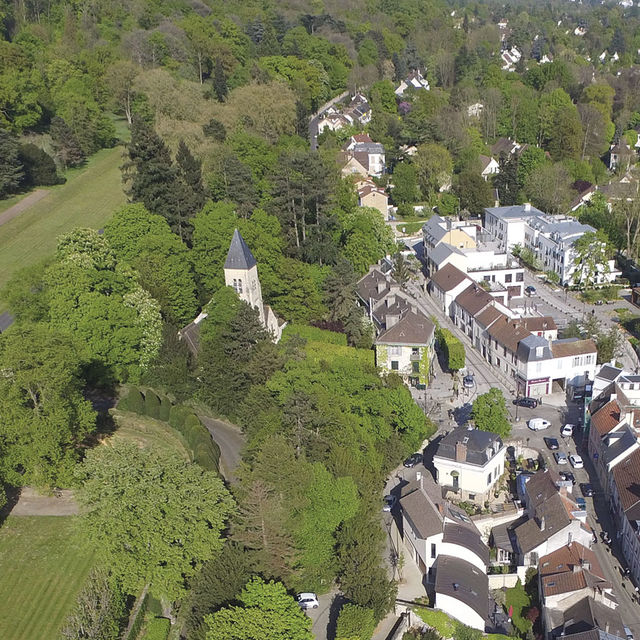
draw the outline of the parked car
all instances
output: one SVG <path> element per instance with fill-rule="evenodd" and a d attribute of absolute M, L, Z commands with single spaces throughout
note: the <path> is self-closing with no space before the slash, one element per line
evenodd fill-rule
<path fill-rule="evenodd" d="M 567 481 L 571 481 L 573 486 L 576 484 L 576 480 L 574 474 L 570 472 L 559 472 L 559 474 L 562 480 Z"/>
<path fill-rule="evenodd" d="M 599 306 L 603 305 L 603 300 L 599 299 L 594 302 L 595 305 Z"/>
<path fill-rule="evenodd" d="M 531 296 L 535 296 L 536 294 L 536 288 L 532 285 L 530 285 L 526 287 L 525 288 L 524 292 L 525 290 L 526 295 Z"/>
<path fill-rule="evenodd" d="M 557 438 L 546 437 L 545 436 L 544 441 L 546 445 L 549 450 L 558 450 L 559 448 L 559 444 Z"/>
<path fill-rule="evenodd" d="M 557 452 L 554 452 L 554 457 L 556 461 L 556 463 L 560 465 L 564 465 L 568 462 L 566 454 L 562 452 L 558 451 L 555 451 Z"/>
<path fill-rule="evenodd" d="M 383 502 L 383 511 L 386 512 L 391 512 L 394 507 L 395 507 L 396 501 L 397 501 L 395 496 L 393 495 L 388 495 L 384 497 Z"/>
<path fill-rule="evenodd" d="M 408 468 L 412 468 L 421 462 L 423 458 L 421 454 L 417 453 L 414 453 L 406 459 L 403 463 L 404 467 Z"/>
<path fill-rule="evenodd" d="M 520 406 L 533 409 L 537 408 L 538 404 L 538 400 L 534 398 L 528 397 L 521 397 L 514 400 L 512 404 Z"/>
<path fill-rule="evenodd" d="M 463 377 L 463 387 L 466 388 L 472 388 L 475 386 L 475 382 L 473 374 L 470 374 Z"/>
<path fill-rule="evenodd" d="M 578 454 L 574 454 L 568 457 L 571 464 L 574 468 L 579 469 L 584 467 L 584 464 L 582 459 L 581 456 L 577 455 Z"/>
<path fill-rule="evenodd" d="M 551 426 L 551 423 L 547 420 L 540 418 L 533 418 L 528 421 L 528 426 L 531 430 L 536 431 L 547 429 Z"/>
<path fill-rule="evenodd" d="M 316 593 L 306 592 L 298 594 L 296 599 L 301 609 L 306 610 L 311 608 L 315 609 L 319 607 L 319 603 Z"/>
<path fill-rule="evenodd" d="M 577 497 L 576 496 L 575 501 L 579 509 L 583 511 L 586 511 L 586 507 L 587 508 L 585 499 L 581 497 Z"/>
<path fill-rule="evenodd" d="M 561 431 L 561 435 L 563 438 L 566 437 L 571 437 L 573 434 L 574 429 L 574 425 L 572 424 L 566 424 L 562 427 Z"/>
<path fill-rule="evenodd" d="M 580 485 L 580 489 L 584 497 L 592 497 L 594 494 L 594 489 L 591 483 L 581 483 Z"/>

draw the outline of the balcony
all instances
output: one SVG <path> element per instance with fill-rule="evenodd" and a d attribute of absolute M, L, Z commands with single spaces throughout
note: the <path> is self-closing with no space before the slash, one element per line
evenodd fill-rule
<path fill-rule="evenodd" d="M 410 355 L 410 361 L 413 362 L 419 362 L 421 359 L 421 354 L 420 352 L 414 353 L 412 352 Z"/>

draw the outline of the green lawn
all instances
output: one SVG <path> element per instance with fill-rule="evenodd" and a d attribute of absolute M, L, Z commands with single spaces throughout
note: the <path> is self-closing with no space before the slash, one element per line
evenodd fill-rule
<path fill-rule="evenodd" d="M 100 151 L 91 158 L 86 167 L 68 172 L 67 183 L 50 189 L 51 193 L 18 216 L 0 227 L 0 288 L 7 282 L 16 270 L 35 263 L 55 250 L 57 236 L 79 226 L 101 228 L 116 209 L 126 201 L 121 181 L 122 147 Z"/>
<path fill-rule="evenodd" d="M 144 416 L 129 412 L 113 410 L 112 415 L 118 428 L 112 437 L 116 439 L 125 439 L 144 447 L 153 447 L 174 452 L 187 460 L 191 461 L 191 455 L 188 447 L 179 432 L 172 428 L 166 423 Z"/>
<path fill-rule="evenodd" d="M 66 517 L 9 517 L 0 529 L 0 628 L 0 637 L 4 640 L 52 640 L 58 637 L 58 633 L 91 567 L 93 559 L 93 552 L 75 537 L 74 518 Z"/>

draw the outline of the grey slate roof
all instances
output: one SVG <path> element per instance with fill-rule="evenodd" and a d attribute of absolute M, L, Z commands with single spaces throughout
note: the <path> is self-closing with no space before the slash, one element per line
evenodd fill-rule
<path fill-rule="evenodd" d="M 446 555 L 440 555 L 437 560 L 435 588 L 436 596 L 436 607 L 438 594 L 447 595 L 469 606 L 485 620 L 488 614 L 488 576 L 466 560 Z"/>
<path fill-rule="evenodd" d="M 484 543 L 478 532 L 471 527 L 460 524 L 447 522 L 444 528 L 443 542 L 448 543 L 455 544 L 468 549 L 476 555 L 487 565 L 490 558 L 489 553 L 489 549 Z"/>
<path fill-rule="evenodd" d="M 380 334 L 376 340 L 376 344 L 389 344 L 421 346 L 427 345 L 431 343 L 435 330 L 435 326 L 426 316 L 419 312 L 406 311 L 397 323 Z"/>
<path fill-rule="evenodd" d="M 442 505 L 441 491 L 435 483 L 429 474 L 421 479 L 420 483 L 409 485 L 406 489 L 406 493 L 400 498 L 400 505 L 404 516 L 410 522 L 416 534 L 422 539 L 427 539 L 442 532 L 443 522 L 443 517 L 437 505 Z"/>
<path fill-rule="evenodd" d="M 527 362 L 531 362 L 551 359 L 553 357 L 548 340 L 540 336 L 530 335 L 518 341 L 517 354 L 520 360 Z M 543 348 L 542 355 L 538 356 L 537 351 L 538 346 Z"/>
<path fill-rule="evenodd" d="M 612 444 L 606 447 L 603 453 L 603 460 L 605 464 L 608 464 L 631 447 L 636 443 L 636 437 L 629 427 L 624 427 L 621 437 L 614 438 L 610 435 L 608 439 Z"/>
<path fill-rule="evenodd" d="M 524 205 L 511 205 L 513 206 L 493 207 L 485 208 L 484 211 L 492 214 L 500 219 L 521 218 L 545 214 L 541 211 L 533 206 L 526 210 Z"/>
<path fill-rule="evenodd" d="M 596 375 L 596 377 L 612 382 L 614 381 L 622 374 L 623 370 L 620 368 L 615 367 L 608 364 L 606 364 L 601 367 L 600 371 Z"/>
<path fill-rule="evenodd" d="M 497 434 L 476 429 L 470 430 L 463 427 L 459 427 L 454 429 L 440 441 L 435 456 L 452 460 L 456 460 L 456 443 L 463 443 L 466 447 L 466 463 L 479 466 L 483 466 L 503 447 L 503 443 L 501 439 Z M 498 445 L 497 452 L 494 448 L 494 445 Z"/>
<path fill-rule="evenodd" d="M 601 639 L 626 638 L 623 622 L 617 610 L 611 608 L 589 597 L 585 597 L 567 609 L 564 614 L 564 627 L 565 637 L 569 637 L 575 634 L 580 634 L 594 630 L 598 631 Z"/>
<path fill-rule="evenodd" d="M 428 257 L 433 263 L 439 265 L 448 257 L 452 254 L 456 253 L 460 255 L 464 255 L 464 253 L 456 247 L 448 244 L 449 243 L 440 242 L 434 249 L 429 252 Z"/>
<path fill-rule="evenodd" d="M 235 229 L 224 266 L 225 269 L 244 269 L 248 270 L 257 264 L 256 260 L 238 230 L 239 229 Z"/>

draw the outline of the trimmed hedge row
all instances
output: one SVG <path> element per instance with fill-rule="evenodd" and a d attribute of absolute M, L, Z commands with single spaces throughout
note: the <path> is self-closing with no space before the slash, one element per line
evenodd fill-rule
<path fill-rule="evenodd" d="M 347 346 L 347 339 L 345 334 L 318 328 L 311 326 L 292 323 L 286 326 L 283 332 L 283 336 L 296 335 L 312 342 L 321 342 L 333 344 L 341 346 Z"/>
<path fill-rule="evenodd" d="M 437 334 L 439 345 L 443 352 L 446 359 L 446 366 L 451 371 L 457 371 L 464 368 L 466 360 L 465 348 L 462 342 L 451 333 L 448 329 L 440 328 Z"/>
<path fill-rule="evenodd" d="M 134 640 L 138 637 L 144 618 L 147 609 L 149 594 L 145 587 L 144 594 L 141 596 L 142 600 L 138 599 L 134 605 L 134 609 L 132 613 L 134 617 L 133 621 L 127 632 L 126 630 L 121 640 Z"/>
<path fill-rule="evenodd" d="M 166 618 L 158 617 L 150 620 L 145 631 L 144 640 L 167 640 L 170 629 L 170 621 Z"/>
<path fill-rule="evenodd" d="M 117 407 L 119 410 L 128 411 L 166 422 L 183 436 L 191 451 L 194 462 L 206 470 L 219 472 L 220 449 L 205 426 L 201 422 L 192 409 L 183 405 L 173 405 L 170 399 L 165 396 L 159 396 L 150 390 L 143 391 L 135 387 L 131 387 L 128 394 L 119 400 Z"/>

